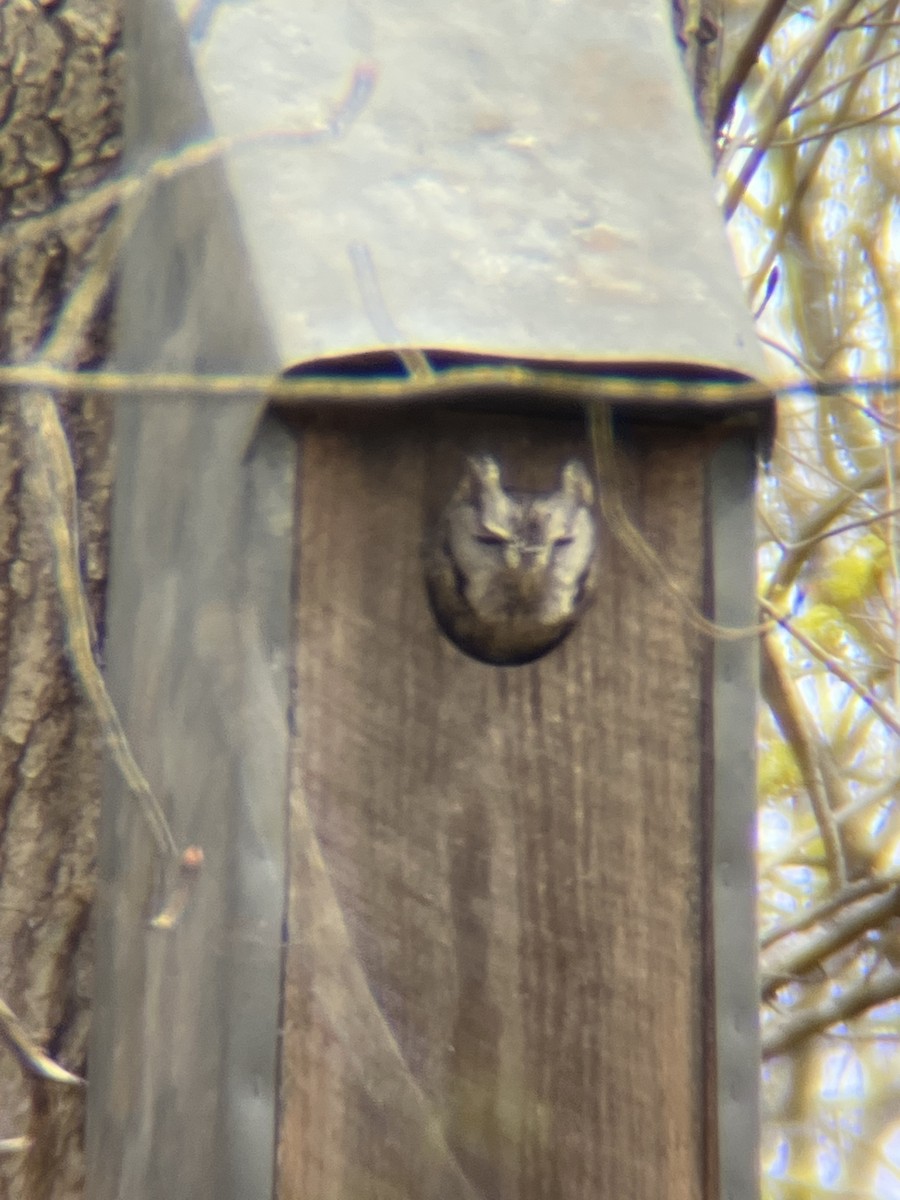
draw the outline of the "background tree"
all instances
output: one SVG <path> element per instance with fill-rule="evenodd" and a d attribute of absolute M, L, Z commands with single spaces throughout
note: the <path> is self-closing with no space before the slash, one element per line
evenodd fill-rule
<path fill-rule="evenodd" d="M 0 393 L 0 909 L 0 996 L 51 1057 L 79 1076 L 84 1073 L 90 990 L 90 926 L 101 767 L 95 720 L 74 682 L 65 651 L 65 636 L 42 496 L 14 395 Z M 3 360 L 23 363 L 37 352 L 87 267 L 95 240 L 107 217 L 110 203 L 67 221 L 41 221 L 89 196 L 117 165 L 121 133 L 121 50 L 118 6 L 111 0 L 68 0 L 58 5 L 11 0 L 0 8 L 0 240 L 2 244 L 0 330 Z M 47 1082 L 5 1048 L 0 1049 L 0 1156 L 0 1191 L 4 1196 L 61 1199 L 83 1195 L 83 1088 Z M 82 573 L 98 639 L 102 643 L 109 500 L 112 475 L 110 403 L 83 397 L 58 400 L 78 478 L 77 521 Z M 95 364 L 105 351 L 106 323 L 102 318 L 81 329 L 71 366 Z"/>
<path fill-rule="evenodd" d="M 760 895 L 766 1187 L 771 1197 L 900 1195 L 900 1133 L 896 1055 L 898 1013 L 898 769 L 900 762 L 897 445 L 900 422 L 897 382 L 900 341 L 897 111 L 900 106 L 900 4 L 831 0 L 809 4 L 727 5 L 727 20 L 737 35 L 718 104 L 717 179 L 774 377 L 850 383 L 823 394 L 782 398 L 772 464 L 760 478 L 761 607 L 782 622 L 762 643 L 763 706 L 760 716 Z"/>

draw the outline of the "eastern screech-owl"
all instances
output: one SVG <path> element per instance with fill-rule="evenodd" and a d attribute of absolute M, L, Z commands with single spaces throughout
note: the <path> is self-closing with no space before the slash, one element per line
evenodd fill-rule
<path fill-rule="evenodd" d="M 590 600 L 594 583 L 597 534 L 593 508 L 593 486 L 584 466 L 573 459 L 564 466 L 558 490 L 541 494 L 504 490 L 499 464 L 490 456 L 469 458 L 464 475 L 426 542 L 425 575 L 432 609 L 445 635 L 468 654 L 486 663 L 513 665 L 533 661 L 558 644 L 567 635 Z"/>

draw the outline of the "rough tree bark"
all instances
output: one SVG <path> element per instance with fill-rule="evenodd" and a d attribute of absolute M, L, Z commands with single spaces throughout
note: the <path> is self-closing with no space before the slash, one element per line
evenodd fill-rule
<path fill-rule="evenodd" d="M 13 395 L 0 393 L 0 917 L 0 995 L 49 1054 L 71 1071 L 83 1075 L 91 988 L 90 926 L 102 755 L 92 714 L 78 694 L 66 658 L 64 633 L 46 529 L 32 487 Z M 4 360 L 24 361 L 38 349 L 82 273 L 104 216 L 37 229 L 33 217 L 65 210 L 65 204 L 86 194 L 116 166 L 120 143 L 122 62 L 118 5 L 112 0 L 9 0 L 0 9 L 0 354 Z M 37 1079 L 0 1042 L 0 1144 L 11 1138 L 0 1158 L 0 1193 L 11 1200 L 62 1200 L 83 1195 L 84 1090 Z M 110 402 L 86 397 L 59 401 L 77 472 L 82 568 L 101 648 L 112 458 Z M 94 362 L 105 352 L 105 321 L 86 331 L 79 362 Z"/>

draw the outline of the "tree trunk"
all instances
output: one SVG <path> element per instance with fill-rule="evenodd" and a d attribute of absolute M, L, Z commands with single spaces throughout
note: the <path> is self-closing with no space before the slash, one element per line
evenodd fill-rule
<path fill-rule="evenodd" d="M 93 715 L 78 692 L 70 672 L 48 533 L 25 452 L 15 395 L 0 392 L 0 883 L 0 995 L 47 1053 L 69 1070 L 83 1076 L 91 990 L 90 923 L 102 757 Z M 12 0 L 0 8 L 0 212 L 2 220 L 0 351 L 6 360 L 23 361 L 38 349 L 82 275 L 104 215 L 65 223 L 66 204 L 90 192 L 117 164 L 121 124 L 120 16 L 113 0 L 65 0 L 60 4 Z M 84 1089 L 35 1078 L 2 1042 L 0 1047 L 0 1192 L 11 1200 L 82 1197 Z M 109 496 L 112 476 L 111 407 L 108 401 L 83 398 L 59 402 L 77 473 L 81 564 L 100 646 L 107 557 Z M 94 362 L 105 352 L 105 322 L 85 330 L 78 363 Z M 54 212 L 59 218 L 45 226 L 33 219 Z"/>

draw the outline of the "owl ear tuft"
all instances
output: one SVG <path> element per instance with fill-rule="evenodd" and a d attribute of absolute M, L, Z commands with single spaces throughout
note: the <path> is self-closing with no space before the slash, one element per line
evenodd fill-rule
<path fill-rule="evenodd" d="M 561 491 L 575 502 L 590 506 L 594 501 L 594 488 L 593 483 L 584 465 L 577 460 L 570 460 L 563 468 L 561 479 Z"/>
<path fill-rule="evenodd" d="M 470 477 L 484 487 L 492 488 L 500 486 L 501 480 L 500 466 L 495 459 L 487 455 L 468 457 L 467 462 L 467 467 Z"/>
<path fill-rule="evenodd" d="M 474 500 L 486 494 L 502 491 L 500 468 L 495 459 L 488 455 L 468 456 L 463 475 L 457 490 L 457 498 Z"/>

